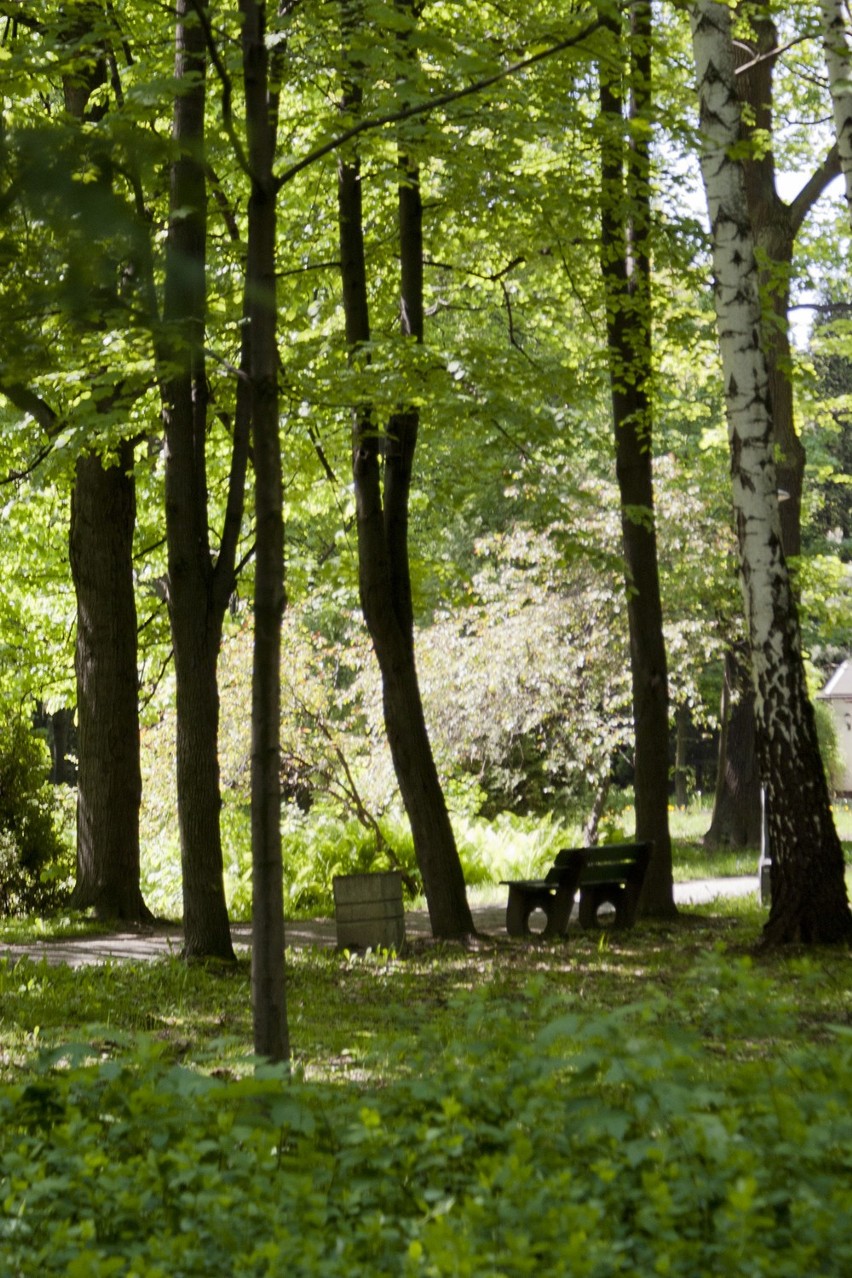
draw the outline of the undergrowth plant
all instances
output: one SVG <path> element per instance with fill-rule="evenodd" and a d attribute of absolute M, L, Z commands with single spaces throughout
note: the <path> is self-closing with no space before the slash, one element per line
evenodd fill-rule
<path fill-rule="evenodd" d="M 653 930 L 598 949 L 585 941 L 569 957 L 561 946 L 501 952 L 430 951 L 404 962 L 381 956 L 355 964 L 333 954 L 294 968 L 296 1026 L 324 1027 L 333 1078 L 299 1064 L 290 1072 L 250 1064 L 206 1071 L 174 1063 L 179 1039 L 82 1028 L 0 1088 L 0 1235 L 7 1272 L 17 1275 L 145 1275 L 150 1278 L 277 1274 L 509 1277 L 531 1274 L 584 1276 L 725 1274 L 727 1278 L 845 1278 L 852 1268 L 852 1013 L 849 954 L 761 963 L 707 945 L 712 929 L 674 955 L 670 933 Z M 178 1018 L 193 1000 L 193 970 L 167 965 L 159 994 L 165 1015 Z M 330 1022 L 339 1003 L 368 1037 L 353 1070 Z M 245 972 L 224 979 L 223 991 L 248 980 Z"/>
<path fill-rule="evenodd" d="M 45 745 L 23 718 L 12 716 L 0 719 L 0 915 L 23 915 L 56 908 L 64 899 L 73 871 L 73 850 L 63 830 L 63 792 L 49 784 L 49 755 Z"/>

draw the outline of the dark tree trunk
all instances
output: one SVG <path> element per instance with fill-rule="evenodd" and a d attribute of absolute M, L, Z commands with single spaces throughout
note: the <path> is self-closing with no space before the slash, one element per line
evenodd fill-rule
<path fill-rule="evenodd" d="M 131 442 L 121 443 L 116 463 L 106 467 L 99 456 L 87 453 L 77 459 L 71 506 L 69 553 L 77 605 L 75 664 L 77 695 L 77 861 L 72 903 L 76 909 L 93 909 L 99 918 L 141 923 L 152 918 L 143 900 L 140 885 L 139 809 L 142 802 L 138 707 L 137 630 L 133 569 L 133 541 L 135 522 L 134 450 Z M 102 51 L 95 57 L 88 56 L 62 81 L 67 114 L 83 122 L 92 93 L 106 81 L 106 60 Z M 96 14 L 91 7 L 79 6 L 61 17 L 61 38 L 73 42 L 89 34 Z M 101 157 L 93 160 L 94 178 L 106 198 L 111 192 L 111 173 Z M 106 261 L 114 293 L 118 293 L 119 262 Z M 115 391 L 99 407 L 113 409 L 118 395 Z M 92 324 L 98 324 L 98 298 L 92 298 Z"/>
<path fill-rule="evenodd" d="M 689 797 L 689 772 L 688 759 L 689 733 L 691 720 L 688 705 L 684 703 L 678 705 L 675 716 L 676 728 L 676 737 L 674 779 L 674 794 L 675 804 L 681 808 L 686 808 Z"/>
<path fill-rule="evenodd" d="M 787 559 L 801 554 L 801 509 L 806 453 L 795 427 L 788 314 L 795 238 L 810 209 L 840 169 L 836 150 L 816 169 L 791 202 L 785 202 L 777 192 L 773 149 L 764 142 L 773 138 L 773 72 L 779 46 L 777 30 L 767 9 L 749 14 L 754 39 L 736 41 L 733 46 L 738 98 L 747 108 L 748 124 L 741 127 L 745 139 L 759 138 L 755 154 L 745 154 L 742 164 L 747 203 L 754 241 L 760 257 L 760 291 L 765 318 L 763 334 L 776 455 L 776 469 L 778 489 L 786 495 L 780 506 L 782 541 Z"/>
<path fill-rule="evenodd" d="M 764 928 L 764 942 L 769 945 L 791 943 L 832 943 L 852 940 L 852 921 L 845 884 L 843 851 L 832 819 L 831 802 L 820 754 L 814 713 L 806 687 L 801 661 L 790 663 L 789 681 L 793 684 L 789 716 L 779 716 L 772 730 L 760 733 L 761 769 L 766 781 L 766 811 L 768 846 L 772 860 L 772 886 L 770 916 Z M 759 695 L 770 696 L 767 679 L 759 681 Z"/>
<path fill-rule="evenodd" d="M 642 914 L 664 916 L 674 913 L 671 846 L 668 822 L 669 784 L 668 684 L 655 532 L 652 469 L 652 423 L 649 388 L 651 373 L 650 253 L 650 194 L 648 145 L 639 131 L 625 156 L 619 69 L 602 66 L 600 94 L 604 129 L 602 165 L 602 270 L 607 298 L 608 351 L 620 501 L 630 643 L 635 743 L 636 840 L 653 840 L 654 850 L 639 904 Z M 650 4 L 637 0 L 631 7 L 631 116 L 646 117 L 650 103 Z M 612 29 L 620 63 L 620 34 L 614 25 Z"/>
<path fill-rule="evenodd" d="M 48 718 L 49 732 L 49 746 L 51 754 L 51 783 L 55 785 L 65 785 L 74 786 L 77 782 L 77 768 L 70 755 L 76 755 L 74 717 L 74 708 L 64 707 L 52 713 Z"/>
<path fill-rule="evenodd" d="M 278 98 L 270 92 L 269 57 L 265 42 L 265 8 L 251 0 L 241 0 L 243 56 L 249 160 L 252 173 L 249 208 L 246 286 L 256 518 L 254 621 L 255 625 L 252 694 L 252 998 L 255 1053 L 270 1060 L 287 1060 L 290 1053 L 285 983 L 280 773 L 280 700 L 281 620 L 285 604 L 281 464 L 278 412 L 275 261 L 276 253 L 276 190 L 273 172 Z"/>
<path fill-rule="evenodd" d="M 434 936 L 448 938 L 472 934 L 475 929 L 467 899 L 462 869 L 426 726 L 415 663 L 407 533 L 409 495 L 420 414 L 413 407 L 394 414 L 386 433 L 380 433 L 368 406 L 356 412 L 353 434 L 353 467 L 358 535 L 360 599 L 382 675 L 384 716 L 394 767 L 411 828 Z M 363 230 L 361 173 L 357 160 L 341 158 L 337 167 L 342 279 L 347 341 L 353 355 L 370 343 L 370 329 Z M 399 211 L 402 332 L 417 343 L 423 336 L 422 243 L 422 205 L 418 171 L 402 155 L 400 159 Z M 348 105 L 358 105 L 357 89 L 348 86 Z M 381 464 L 384 450 L 384 493 L 382 489 Z"/>
<path fill-rule="evenodd" d="M 168 548 L 168 598 L 175 660 L 177 727 L 176 754 L 178 817 L 182 857 L 185 949 L 187 957 L 234 958 L 224 892 L 220 818 L 217 664 L 224 614 L 233 580 L 227 554 L 214 568 L 209 541 L 205 450 L 208 400 L 204 355 L 206 304 L 206 186 L 204 156 L 206 40 L 193 0 L 177 0 L 175 77 L 181 87 L 175 97 L 173 136 L 176 155 L 172 166 L 164 309 L 165 336 L 158 351 L 166 373 L 163 384 L 166 455 L 166 524 Z"/>
<path fill-rule="evenodd" d="M 76 909 L 93 908 L 98 918 L 137 922 L 151 920 L 140 891 L 139 811 L 141 800 L 138 706 L 137 631 L 132 566 L 135 500 L 132 445 L 124 444 L 117 464 L 106 468 L 98 456 L 88 455 L 78 459 L 73 492 L 70 535 L 70 559 L 77 601 L 76 670 L 78 735 L 77 874 L 71 902 Z"/>
<path fill-rule="evenodd" d="M 762 815 L 761 810 L 760 783 L 755 734 L 754 693 L 748 672 L 732 653 L 727 653 L 725 662 L 716 792 L 711 824 L 702 841 L 708 849 L 731 848 L 758 848 L 760 844 Z"/>

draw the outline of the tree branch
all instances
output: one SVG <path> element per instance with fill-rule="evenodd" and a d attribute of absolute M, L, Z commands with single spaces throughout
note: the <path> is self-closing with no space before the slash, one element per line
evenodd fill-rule
<path fill-rule="evenodd" d="M 210 60 L 219 78 L 222 88 L 221 108 L 223 124 L 234 149 L 238 164 L 249 178 L 253 176 L 247 155 L 234 125 L 232 105 L 233 89 L 231 78 L 223 62 L 213 34 L 208 11 L 202 0 L 192 0 L 192 6 L 201 26 Z"/>
<path fill-rule="evenodd" d="M 337 150 L 348 142 L 365 133 L 423 115 L 437 109 L 481 92 L 495 84 L 552 56 L 580 43 L 601 27 L 601 19 L 597 19 L 580 31 L 535 54 L 512 64 L 493 74 L 465 87 L 378 117 L 363 119 L 334 139 L 316 148 L 281 173 L 276 180 L 276 189 L 280 189 L 312 164 Z"/>
<path fill-rule="evenodd" d="M 810 177 L 795 197 L 791 200 L 789 205 L 793 234 L 796 235 L 809 212 L 833 179 L 840 175 L 841 169 L 838 147 L 835 143 L 820 166 Z"/>

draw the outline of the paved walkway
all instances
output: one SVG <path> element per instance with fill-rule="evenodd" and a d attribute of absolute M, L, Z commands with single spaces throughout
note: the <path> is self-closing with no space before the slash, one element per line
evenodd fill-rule
<path fill-rule="evenodd" d="M 180 926 L 164 925 L 69 940 L 55 940 L 19 945 L 0 944 L 0 959 L 15 959 L 26 956 L 38 961 L 45 959 L 52 964 L 64 963 L 76 967 L 114 961 L 145 961 L 180 954 L 183 938 Z M 747 895 L 758 890 L 758 877 L 743 877 L 709 879 L 675 885 L 675 901 L 682 905 L 705 903 L 715 899 Z M 337 942 L 334 918 L 291 920 L 285 924 L 286 945 L 297 948 L 311 946 L 333 948 Z M 505 904 L 472 907 L 476 930 L 484 935 L 505 936 Z M 406 935 L 410 938 L 429 938 L 431 934 L 427 910 L 406 912 Z M 232 927 L 233 942 L 238 954 L 248 952 L 251 940 L 250 924 L 237 924 Z"/>

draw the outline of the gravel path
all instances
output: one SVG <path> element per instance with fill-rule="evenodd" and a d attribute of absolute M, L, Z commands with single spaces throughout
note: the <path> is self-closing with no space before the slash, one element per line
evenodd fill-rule
<path fill-rule="evenodd" d="M 145 961 L 181 954 L 182 932 L 179 926 L 164 925 L 69 940 L 53 940 L 22 945 L 0 944 L 0 958 L 13 960 L 25 956 L 37 961 L 45 959 L 51 964 L 65 963 L 73 967 L 116 961 Z M 745 877 L 710 879 L 675 885 L 675 901 L 682 905 L 703 903 L 720 898 L 748 895 L 758 889 L 758 877 Z M 289 920 L 285 926 L 286 945 L 294 947 L 318 946 L 332 949 L 336 943 L 335 919 Z M 475 906 L 472 911 L 477 930 L 484 935 L 505 936 L 505 905 Z M 431 934 L 427 911 L 419 910 L 406 912 L 406 935 L 410 938 L 428 938 Z M 251 930 L 249 924 L 235 924 L 231 930 L 237 954 L 247 954 L 250 948 Z"/>

